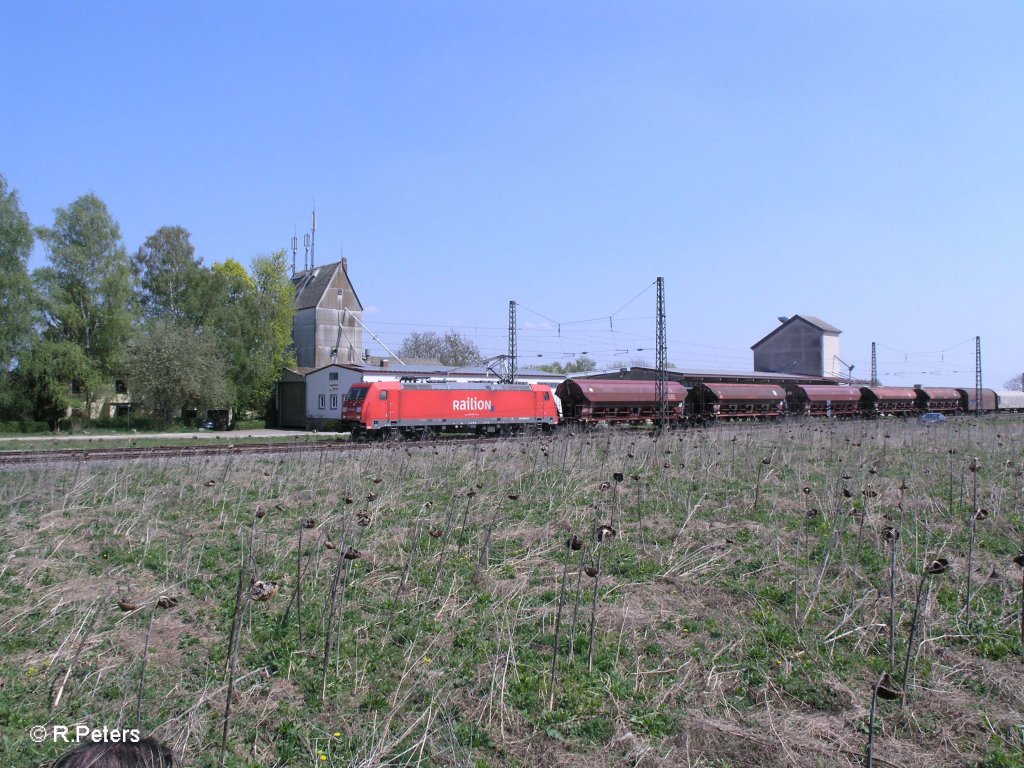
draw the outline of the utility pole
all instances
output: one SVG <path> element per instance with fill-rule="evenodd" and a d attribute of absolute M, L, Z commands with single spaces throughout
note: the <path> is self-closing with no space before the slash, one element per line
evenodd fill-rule
<path fill-rule="evenodd" d="M 512 299 L 509 303 L 508 339 L 507 383 L 511 384 L 515 383 L 515 379 L 517 366 L 517 343 L 516 302 Z"/>
<path fill-rule="evenodd" d="M 667 426 L 668 418 L 667 356 L 666 316 L 664 290 L 664 277 L 657 277 L 656 332 L 656 395 L 659 419 L 659 427 L 663 429 Z"/>
<path fill-rule="evenodd" d="M 872 341 L 871 346 L 871 387 L 878 387 L 877 367 L 876 348 L 876 343 Z"/>

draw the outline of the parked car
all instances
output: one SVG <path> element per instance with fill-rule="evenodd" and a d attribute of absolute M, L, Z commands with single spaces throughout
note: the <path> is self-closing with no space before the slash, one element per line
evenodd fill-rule
<path fill-rule="evenodd" d="M 945 422 L 946 418 L 943 414 L 935 412 L 924 413 L 920 418 L 921 422 L 926 425 L 940 424 Z"/>

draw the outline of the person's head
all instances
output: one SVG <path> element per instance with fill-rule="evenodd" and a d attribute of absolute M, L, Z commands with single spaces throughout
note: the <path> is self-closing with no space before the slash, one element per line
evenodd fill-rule
<path fill-rule="evenodd" d="M 52 768 L 173 768 L 173 755 L 167 747 L 154 739 L 147 737 L 136 742 L 116 743 L 90 743 L 79 746 L 62 756 L 53 764 Z"/>

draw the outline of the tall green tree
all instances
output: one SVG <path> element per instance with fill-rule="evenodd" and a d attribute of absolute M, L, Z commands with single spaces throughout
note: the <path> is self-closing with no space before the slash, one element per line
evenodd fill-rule
<path fill-rule="evenodd" d="M 283 367 L 295 365 L 296 360 L 292 342 L 292 331 L 295 314 L 295 288 L 288 274 L 288 264 L 286 253 L 283 249 L 266 256 L 257 257 L 253 260 L 252 269 L 258 300 L 258 314 L 266 363 L 258 384 L 259 392 L 255 395 L 263 400 L 268 399 Z"/>
<path fill-rule="evenodd" d="M 21 209 L 16 190 L 9 190 L 6 178 L 0 173 L 0 311 L 3 319 L 0 323 L 0 379 L 7 373 L 12 362 L 25 347 L 32 337 L 33 323 L 32 313 L 33 309 L 32 286 L 27 267 L 33 244 L 33 235 L 28 216 Z"/>
<path fill-rule="evenodd" d="M 47 248 L 50 266 L 32 273 L 42 301 L 47 338 L 57 341 L 66 341 L 79 346 L 99 377 L 111 379 L 116 375 L 131 334 L 133 321 L 136 315 L 131 266 L 117 224 L 102 201 L 93 193 L 79 198 L 66 208 L 56 210 L 53 228 L 39 228 L 36 232 Z M 92 387 L 85 392 L 90 405 L 97 393 Z"/>
<path fill-rule="evenodd" d="M 237 261 L 231 260 L 213 265 L 212 274 L 217 300 L 212 303 L 206 325 L 216 333 L 227 366 L 231 387 L 230 402 L 240 410 L 262 413 L 282 367 L 295 362 L 291 349 L 291 329 L 294 316 L 294 289 L 288 276 L 284 250 L 271 255 L 254 259 L 252 276 Z"/>
<path fill-rule="evenodd" d="M 537 366 L 538 369 L 558 374 L 569 374 L 594 371 L 597 367 L 596 362 L 592 359 L 584 355 L 577 358 L 564 364 L 557 362 Z"/>
<path fill-rule="evenodd" d="M 189 231 L 181 226 L 164 226 L 149 236 L 131 259 L 133 271 L 139 287 L 142 309 L 148 317 L 180 322 L 185 321 L 199 325 L 205 315 L 206 284 L 208 280 L 200 260 L 196 258 Z"/>
<path fill-rule="evenodd" d="M 19 356 L 17 369 L 11 374 L 15 390 L 23 400 L 35 420 L 48 423 L 51 429 L 56 429 L 60 420 L 64 419 L 71 405 L 71 382 L 76 381 L 87 391 L 95 391 L 102 383 L 103 378 L 78 344 L 64 340 L 43 339 Z"/>
<path fill-rule="evenodd" d="M 437 359 L 445 366 L 464 366 L 482 363 L 483 357 L 478 347 L 473 341 L 454 330 L 449 330 L 443 336 L 433 331 L 422 332 L 413 332 L 404 339 L 397 353 L 400 358 Z"/>
<path fill-rule="evenodd" d="M 125 367 L 126 375 L 134 399 L 140 398 L 160 421 L 167 422 L 178 408 L 222 406 L 228 401 L 229 384 L 218 341 L 206 328 L 196 327 L 167 320 L 155 320 L 147 324 L 134 341 Z"/>

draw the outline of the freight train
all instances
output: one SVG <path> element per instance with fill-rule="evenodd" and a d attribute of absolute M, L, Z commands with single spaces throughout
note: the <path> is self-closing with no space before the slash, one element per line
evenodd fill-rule
<path fill-rule="evenodd" d="M 525 430 L 550 430 L 560 423 L 589 427 L 597 425 L 639 425 L 650 422 L 676 426 L 747 420 L 774 421 L 786 416 L 849 418 L 905 417 L 927 413 L 1024 412 L 1024 393 L 983 389 L 979 409 L 975 389 L 919 387 L 858 387 L 838 385 L 787 385 L 775 383 L 698 383 L 689 388 L 676 381 L 666 382 L 666 410 L 663 417 L 658 404 L 656 381 L 642 380 L 570 378 L 560 383 L 554 392 L 546 384 L 509 384 L 394 381 L 354 384 L 346 395 L 341 407 L 341 429 L 351 431 L 354 438 L 420 437 L 439 433 L 512 434 Z"/>
<path fill-rule="evenodd" d="M 802 385 L 771 383 L 698 383 L 689 388 L 672 381 L 674 398 L 669 404 L 669 423 L 689 424 L 739 420 L 773 421 L 787 415 L 847 418 L 907 417 L 927 413 L 983 413 L 1024 411 L 1024 393 L 983 389 L 980 409 L 977 405 L 976 390 L 926 387 L 858 387 L 838 385 Z M 597 423 L 657 418 L 656 404 L 652 404 L 654 381 L 569 379 L 557 387 L 566 422 L 588 425 Z M 605 406 L 613 395 L 616 409 L 611 413 Z"/>

